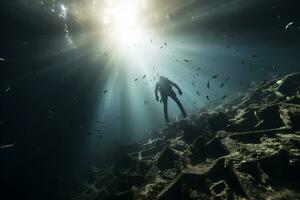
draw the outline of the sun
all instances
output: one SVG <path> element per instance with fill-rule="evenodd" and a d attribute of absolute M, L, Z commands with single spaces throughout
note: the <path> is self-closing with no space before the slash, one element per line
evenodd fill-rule
<path fill-rule="evenodd" d="M 139 22 L 139 6 L 137 2 L 133 0 L 122 0 L 114 3 L 110 5 L 104 10 L 104 14 L 102 17 L 102 22 L 105 27 L 109 30 L 107 32 L 116 40 L 120 43 L 124 45 L 130 45 L 134 44 L 140 40 L 142 36 L 142 31 Z"/>

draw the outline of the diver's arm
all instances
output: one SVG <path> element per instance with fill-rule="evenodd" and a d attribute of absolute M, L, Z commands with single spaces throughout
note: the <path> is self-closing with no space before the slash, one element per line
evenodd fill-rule
<path fill-rule="evenodd" d="M 175 83 L 169 80 L 168 80 L 171 85 L 175 87 L 178 91 L 178 92 L 181 96 L 182 92 L 178 85 Z"/>
<path fill-rule="evenodd" d="M 158 84 L 158 82 L 155 87 L 155 91 L 156 101 L 159 101 L 158 92 L 158 86 L 159 88 Z"/>

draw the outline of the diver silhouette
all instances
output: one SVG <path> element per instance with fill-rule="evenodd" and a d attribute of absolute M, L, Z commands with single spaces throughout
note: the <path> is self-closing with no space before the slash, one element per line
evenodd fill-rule
<path fill-rule="evenodd" d="M 164 109 L 164 113 L 165 121 L 168 122 L 169 122 L 168 113 L 168 106 L 167 108 L 168 101 L 168 97 L 170 97 L 176 102 L 182 113 L 183 117 L 185 117 L 187 116 L 185 111 L 181 103 L 177 97 L 175 92 L 173 91 L 172 86 L 174 86 L 178 91 L 179 95 L 182 95 L 182 92 L 178 85 L 171 81 L 167 78 L 162 76 L 160 76 L 159 80 L 156 84 L 155 91 L 156 100 L 159 101 L 158 92 L 159 90 L 161 97 L 160 102 L 163 102 Z"/>

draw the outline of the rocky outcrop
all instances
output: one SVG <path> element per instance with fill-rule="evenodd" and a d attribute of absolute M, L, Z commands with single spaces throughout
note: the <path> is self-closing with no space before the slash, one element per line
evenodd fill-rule
<path fill-rule="evenodd" d="M 120 153 L 113 169 L 114 178 L 107 184 L 98 189 L 92 199 L 134 199 L 151 200 L 155 199 L 166 200 L 213 200 L 236 200 L 247 199 L 251 200 L 264 199 L 300 199 L 300 97 L 300 74 L 296 73 L 265 83 L 249 95 L 237 106 L 226 106 L 224 110 L 220 109 L 216 112 L 206 111 L 192 115 L 189 119 L 173 123 L 154 133 L 140 143 L 133 146 L 122 147 L 122 154 Z"/>

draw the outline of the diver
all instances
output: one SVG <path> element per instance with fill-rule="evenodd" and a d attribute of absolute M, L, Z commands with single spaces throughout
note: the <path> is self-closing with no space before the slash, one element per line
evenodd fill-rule
<path fill-rule="evenodd" d="M 162 76 L 160 76 L 159 80 L 156 84 L 155 91 L 156 100 L 159 101 L 158 92 L 159 90 L 161 97 L 160 102 L 163 102 L 164 108 L 164 113 L 165 121 L 168 122 L 169 122 L 168 113 L 167 102 L 168 104 L 168 97 L 170 97 L 176 102 L 182 113 L 183 117 L 185 117 L 187 116 L 185 111 L 181 103 L 177 97 L 175 92 L 173 91 L 172 86 L 174 86 L 178 91 L 179 95 L 182 95 L 182 92 L 178 85 L 171 81 L 167 78 Z"/>

